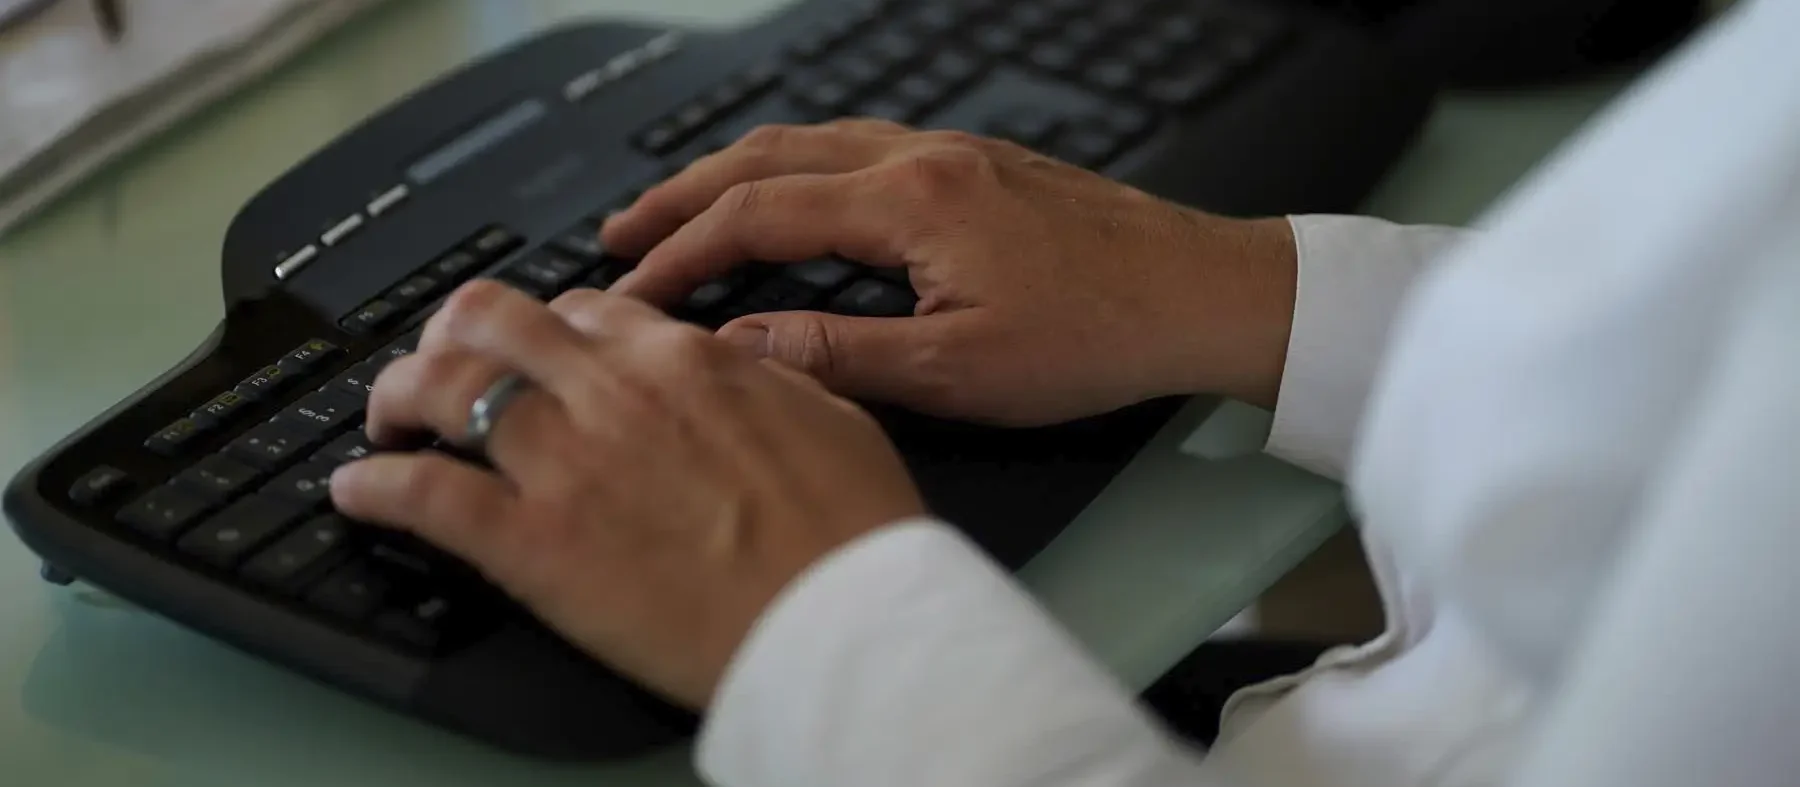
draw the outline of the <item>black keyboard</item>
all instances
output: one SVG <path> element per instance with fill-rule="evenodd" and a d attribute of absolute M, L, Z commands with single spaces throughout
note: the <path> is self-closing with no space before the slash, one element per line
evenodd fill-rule
<path fill-rule="evenodd" d="M 300 163 L 243 207 L 226 236 L 221 270 L 228 316 L 196 353 L 42 455 L 9 483 L 4 510 L 53 580 L 83 579 L 246 651 L 434 723 L 521 753 L 582 760 L 632 754 L 691 735 L 695 719 L 578 653 L 456 559 L 417 540 L 348 520 L 331 511 L 327 483 L 332 469 L 372 451 L 360 428 L 370 386 L 384 364 L 415 350 L 422 324 L 449 291 L 476 277 L 494 277 L 545 300 L 574 287 L 608 288 L 633 265 L 598 245 L 597 224 L 651 185 L 761 125 L 864 115 L 1002 137 L 1202 208 L 1239 215 L 1351 210 L 1374 186 L 1426 117 L 1433 88 L 1409 75 L 1357 30 L 1299 7 L 1242 0 L 989 0 L 852 3 L 811 0 L 745 30 L 708 35 L 596 21 L 557 29 L 468 66 L 406 97 Z M 1043 429 L 998 429 L 946 422 L 871 403 L 934 507 L 1008 567 L 1021 567 L 1088 504 L 1181 404 L 1160 401 Z M 796 265 L 752 264 L 699 288 L 673 310 L 679 318 L 714 327 L 749 313 L 809 308 L 884 318 L 911 315 L 916 300 L 904 275 L 833 258 Z"/>

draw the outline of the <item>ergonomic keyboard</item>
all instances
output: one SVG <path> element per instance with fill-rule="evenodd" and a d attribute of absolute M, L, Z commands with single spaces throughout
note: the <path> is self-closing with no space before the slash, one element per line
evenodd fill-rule
<path fill-rule="evenodd" d="M 447 292 L 476 277 L 498 278 L 545 300 L 573 287 L 607 287 L 633 265 L 599 246 L 597 222 L 663 178 L 758 126 L 862 115 L 999 136 L 1199 207 L 1236 216 L 1350 210 L 1371 190 L 1426 117 L 1434 87 L 1387 58 L 1379 42 L 1304 5 L 1198 0 L 992 0 L 850 3 L 810 0 L 732 32 L 692 32 L 597 21 L 552 29 L 426 85 L 333 141 L 260 192 L 234 218 L 222 248 L 226 318 L 195 353 L 31 462 L 5 489 L 5 512 L 54 582 L 79 578 L 258 656 L 430 722 L 515 751 L 554 758 L 615 758 L 685 738 L 697 719 L 584 656 L 452 557 L 424 543 L 332 513 L 327 486 L 331 469 L 374 451 L 359 427 L 371 384 L 383 365 L 414 350 L 423 323 Z M 943 421 L 871 403 L 934 508 L 1009 568 L 1019 568 L 1089 504 L 1180 404 L 1166 399 L 1071 423 L 1035 429 L 1000 429 Z M 889 318 L 910 315 L 916 302 L 905 277 L 837 258 L 796 265 L 753 264 L 698 289 L 672 311 L 707 326 L 754 312 L 808 308 Z"/>

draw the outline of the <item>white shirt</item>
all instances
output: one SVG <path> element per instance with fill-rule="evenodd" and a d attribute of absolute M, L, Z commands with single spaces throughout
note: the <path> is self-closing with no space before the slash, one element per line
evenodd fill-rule
<path fill-rule="evenodd" d="M 900 522 L 841 549 L 796 581 L 761 620 L 731 666 L 696 752 L 703 776 L 727 787 L 1550 787 L 1741 787 L 1800 784 L 1800 465 L 1800 2 L 1742 3 L 1470 233 L 1344 217 L 1293 217 L 1301 260 L 1295 330 L 1268 451 L 1347 482 L 1387 613 L 1388 630 L 1369 644 L 1330 653 L 1307 672 L 1241 693 L 1227 709 L 1222 740 L 1210 751 L 1189 750 L 1157 726 L 1009 577 L 942 522 Z"/>

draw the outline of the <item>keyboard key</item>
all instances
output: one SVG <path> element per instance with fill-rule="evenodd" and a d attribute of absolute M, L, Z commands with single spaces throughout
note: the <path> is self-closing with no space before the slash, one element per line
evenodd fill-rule
<path fill-rule="evenodd" d="M 309 393 L 277 415 L 278 423 L 292 427 L 292 431 L 301 434 L 324 434 L 335 430 L 362 414 L 365 406 L 364 402 L 349 396 L 328 390 Z"/>
<path fill-rule="evenodd" d="M 288 388 L 289 374 L 278 366 L 270 365 L 250 375 L 235 388 L 234 392 L 252 401 L 259 401 L 273 396 Z"/>
<path fill-rule="evenodd" d="M 250 403 L 250 399 L 234 391 L 224 393 L 214 397 L 188 417 L 193 420 L 204 429 L 210 429 L 231 419 L 237 412 Z"/>
<path fill-rule="evenodd" d="M 123 471 L 113 467 L 102 465 L 88 472 L 72 485 L 68 493 L 69 500 L 79 505 L 89 506 L 102 504 L 117 496 L 128 486 L 129 476 Z"/>
<path fill-rule="evenodd" d="M 736 307 L 748 309 L 747 313 L 786 311 L 804 309 L 813 305 L 820 294 L 818 290 L 785 278 L 777 277 L 766 280 L 751 291 Z"/>
<path fill-rule="evenodd" d="M 809 107 L 832 116 L 844 115 L 855 97 L 855 90 L 847 83 L 838 79 L 826 78 L 820 80 L 808 87 L 797 96 L 801 103 Z"/>
<path fill-rule="evenodd" d="M 905 125 L 915 124 L 924 113 L 924 107 L 917 102 L 895 97 L 883 97 L 871 101 L 861 106 L 856 113 L 861 116 L 889 121 Z"/>
<path fill-rule="evenodd" d="M 928 67 L 928 72 L 949 86 L 951 90 L 960 90 L 980 76 L 983 65 L 975 54 L 959 48 L 951 48 L 938 53 Z"/>
<path fill-rule="evenodd" d="M 493 227 L 485 230 L 471 242 L 471 248 L 482 258 L 492 261 L 509 253 L 523 244 L 523 238 L 503 227 Z"/>
<path fill-rule="evenodd" d="M 376 616 L 371 625 L 378 635 L 415 647 L 428 650 L 435 647 L 439 643 L 456 607 L 446 595 L 432 594 L 418 602 L 404 607 L 384 610 Z"/>
<path fill-rule="evenodd" d="M 1197 61 L 1187 64 L 1168 76 L 1152 81 L 1146 90 L 1147 96 L 1156 102 L 1175 107 L 1185 107 L 1211 94 L 1225 84 L 1228 74 L 1224 67 L 1211 61 Z"/>
<path fill-rule="evenodd" d="M 573 258 L 545 250 L 510 265 L 505 275 L 509 280 L 540 289 L 540 297 L 559 292 L 577 280 L 586 270 L 587 266 Z"/>
<path fill-rule="evenodd" d="M 117 516 L 118 521 L 152 538 L 167 539 L 184 529 L 208 509 L 210 505 L 206 499 L 175 486 L 165 485 L 152 490 L 139 498 L 119 512 Z"/>
<path fill-rule="evenodd" d="M 276 470 L 317 444 L 318 436 L 313 433 L 297 433 L 280 423 L 266 422 L 253 428 L 227 446 L 226 451 L 232 457 L 264 471 Z"/>
<path fill-rule="evenodd" d="M 416 352 L 418 344 L 422 338 L 423 328 L 419 327 L 399 337 L 371 355 L 366 362 L 373 366 L 377 371 L 393 361 Z"/>
<path fill-rule="evenodd" d="M 373 363 L 365 361 L 354 366 L 342 373 L 328 385 L 328 389 L 361 400 L 366 401 L 372 392 L 379 369 Z"/>
<path fill-rule="evenodd" d="M 144 447 L 160 455 L 171 457 L 179 455 L 185 448 L 191 445 L 204 435 L 205 431 L 199 422 L 191 418 L 182 418 L 164 427 L 145 441 Z"/>
<path fill-rule="evenodd" d="M 264 545 L 298 522 L 305 513 L 296 503 L 258 494 L 232 503 L 179 540 L 177 549 L 219 567 L 233 567 L 242 557 Z"/>
<path fill-rule="evenodd" d="M 313 339 L 294 349 L 278 362 L 278 366 L 285 368 L 292 374 L 299 375 L 313 371 L 332 359 L 341 352 L 340 348 L 330 342 L 320 339 Z"/>
<path fill-rule="evenodd" d="M 258 470 L 219 454 L 213 454 L 205 457 L 179 474 L 175 480 L 191 491 L 212 501 L 221 501 L 234 496 L 256 480 L 259 475 Z"/>
<path fill-rule="evenodd" d="M 280 538 L 245 563 L 242 570 L 243 576 L 262 586 L 290 593 L 305 576 L 324 564 L 333 556 L 343 552 L 349 537 L 349 522 L 339 515 L 327 514 L 313 518 L 291 533 Z"/>
<path fill-rule="evenodd" d="M 447 281 L 459 280 L 467 274 L 472 272 L 480 263 L 479 257 L 468 251 L 459 249 L 450 252 L 434 261 L 427 269 L 430 273 Z"/>
<path fill-rule="evenodd" d="M 1152 130 L 1155 125 L 1155 117 L 1151 112 L 1140 107 L 1128 105 L 1119 105 L 1110 109 L 1099 118 L 1101 122 L 1125 139 L 1134 139 Z"/>
<path fill-rule="evenodd" d="M 974 38 L 976 45 L 991 55 L 1003 57 L 1012 55 L 1021 50 L 1025 44 L 1025 37 L 1020 31 L 1010 27 L 996 26 L 987 26 L 977 31 Z"/>
<path fill-rule="evenodd" d="M 354 335 L 366 334 L 380 329 L 400 315 L 395 305 L 383 299 L 377 299 L 366 304 L 340 322 L 340 327 Z"/>
<path fill-rule="evenodd" d="M 1141 77 L 1135 66 L 1128 62 L 1120 60 L 1103 60 L 1089 67 L 1083 76 L 1087 83 L 1101 90 L 1116 93 L 1123 92 L 1134 86 Z"/>
<path fill-rule="evenodd" d="M 584 282 L 587 286 L 604 290 L 610 287 L 636 266 L 635 261 L 614 257 L 603 260 L 600 265 Z"/>
<path fill-rule="evenodd" d="M 728 276 L 708 282 L 695 289 L 689 296 L 684 305 L 688 311 L 698 314 L 703 314 L 711 311 L 720 306 L 736 292 L 739 282 L 733 277 Z"/>
<path fill-rule="evenodd" d="M 312 462 L 324 463 L 337 466 L 360 460 L 369 456 L 375 452 L 373 445 L 364 430 L 354 430 L 333 440 L 312 457 Z"/>
<path fill-rule="evenodd" d="M 922 47 L 918 39 L 911 35 L 897 30 L 890 30 L 873 37 L 868 43 L 869 51 L 892 67 L 897 67 L 909 63 L 919 57 L 922 51 Z"/>
<path fill-rule="evenodd" d="M 1035 107 L 1017 107 L 997 116 L 987 124 L 987 133 L 1032 149 L 1041 149 L 1061 127 L 1064 121 L 1060 115 L 1052 111 Z"/>
<path fill-rule="evenodd" d="M 1124 58 L 1147 70 L 1158 71 L 1165 67 L 1175 54 L 1175 47 L 1163 38 L 1152 34 L 1133 39 L 1123 47 L 1121 54 Z"/>
<path fill-rule="evenodd" d="M 942 36 L 952 33 L 963 21 L 961 12 L 954 3 L 934 2 L 926 5 L 913 13 L 909 20 L 913 26 L 923 34 L 932 37 Z"/>
<path fill-rule="evenodd" d="M 1092 169 L 1109 162 L 1119 149 L 1120 142 L 1117 136 L 1110 130 L 1078 126 L 1058 136 L 1052 145 L 1049 154 L 1068 163 L 1081 167 Z"/>
<path fill-rule="evenodd" d="M 375 612 L 383 603 L 391 588 L 388 581 L 371 570 L 365 561 L 353 561 L 330 574 L 307 594 L 307 602 L 331 614 L 353 621 L 361 621 Z"/>
<path fill-rule="evenodd" d="M 888 67 L 865 52 L 850 52 L 833 60 L 829 67 L 831 71 L 858 90 L 866 89 L 885 79 L 888 73 Z"/>
<path fill-rule="evenodd" d="M 581 258 L 589 264 L 597 262 L 605 255 L 605 250 L 600 240 L 598 226 L 584 222 L 558 236 L 554 243 L 559 250 Z"/>
<path fill-rule="evenodd" d="M 660 156 L 670 153 L 684 141 L 683 128 L 672 121 L 661 121 L 644 130 L 637 138 L 638 146 L 644 151 L 653 155 Z"/>
<path fill-rule="evenodd" d="M 398 309 L 407 310 L 434 295 L 439 285 L 437 280 L 427 276 L 414 276 L 387 292 L 383 298 Z"/>
<path fill-rule="evenodd" d="M 1060 74 L 1069 72 L 1080 63 L 1080 52 L 1060 43 L 1052 42 L 1036 45 L 1028 56 L 1030 64 L 1050 72 Z"/>
<path fill-rule="evenodd" d="M 854 316 L 879 317 L 908 317 L 914 314 L 917 301 L 915 296 L 905 289 L 879 281 L 865 280 L 856 283 L 832 300 L 828 310 L 836 313 Z"/>
<path fill-rule="evenodd" d="M 1101 27 L 1087 20 L 1074 20 L 1064 25 L 1056 37 L 1059 43 L 1080 54 L 1085 55 L 1092 52 L 1104 41 L 1106 33 Z"/>
<path fill-rule="evenodd" d="M 330 500 L 330 478 L 337 465 L 323 462 L 309 462 L 285 472 L 270 482 L 265 488 L 264 492 L 310 508 L 323 505 Z"/>
<path fill-rule="evenodd" d="M 894 93 L 902 99 L 914 102 L 919 105 L 926 106 L 935 104 L 946 98 L 947 86 L 929 77 L 921 75 L 913 75 L 900 80 L 893 88 Z"/>
<path fill-rule="evenodd" d="M 830 259 L 821 259 L 783 266 L 783 273 L 791 278 L 822 290 L 834 289 L 853 277 L 857 271 L 856 266 L 842 260 Z"/>
<path fill-rule="evenodd" d="M 1008 20 L 1012 27 L 1027 36 L 1033 36 L 1053 28 L 1057 21 L 1056 14 L 1041 3 L 1024 2 L 1016 5 Z"/>

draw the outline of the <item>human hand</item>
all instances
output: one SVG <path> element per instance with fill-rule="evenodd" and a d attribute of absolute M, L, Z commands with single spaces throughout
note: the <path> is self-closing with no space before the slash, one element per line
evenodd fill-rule
<path fill-rule="evenodd" d="M 393 445 L 421 435 L 462 436 L 472 403 L 511 370 L 532 382 L 501 412 L 485 448 L 491 472 L 434 451 L 377 454 L 336 471 L 330 487 L 337 507 L 351 517 L 411 532 L 466 561 L 590 655 L 697 709 L 704 706 L 756 618 L 784 586 L 812 562 L 866 532 L 925 511 L 903 465 L 872 418 L 797 371 L 743 353 L 702 330 L 669 320 L 643 302 L 582 288 L 546 305 L 493 281 L 479 281 L 461 288 L 429 322 L 417 352 L 385 367 L 372 388 L 366 429 L 377 445 Z"/>
<path fill-rule="evenodd" d="M 1160 396 L 1217 393 L 1272 407 L 1283 365 L 1295 293 L 1294 241 L 1285 220 L 1231 220 L 1182 207 L 1016 145 L 954 132 L 921 132 L 883 121 L 851 120 L 816 126 L 765 126 L 653 189 L 602 227 L 602 242 L 614 253 L 643 260 L 613 291 L 666 305 L 743 261 L 792 262 L 837 255 L 875 266 L 904 267 L 921 300 L 913 318 L 883 319 L 800 313 L 754 315 L 723 326 L 720 335 L 805 371 L 846 396 L 897 404 L 935 415 L 1011 425 L 1039 425 L 1092 415 Z"/>

